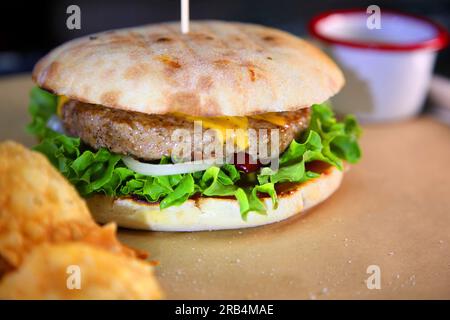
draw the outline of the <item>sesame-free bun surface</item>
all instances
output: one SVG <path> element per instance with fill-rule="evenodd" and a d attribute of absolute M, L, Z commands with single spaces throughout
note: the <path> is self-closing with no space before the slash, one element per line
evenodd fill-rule
<path fill-rule="evenodd" d="M 317 178 L 302 184 L 298 184 L 288 192 L 280 194 L 278 208 L 274 209 L 270 198 L 264 198 L 267 209 L 267 214 L 249 213 L 246 222 L 242 219 L 237 201 L 230 198 L 215 198 L 203 197 L 188 200 L 179 206 L 174 206 L 160 211 L 159 204 L 153 204 L 126 198 L 113 199 L 102 195 L 98 195 L 87 199 L 88 204 L 94 217 L 98 222 L 103 223 L 114 221 L 120 226 L 133 229 L 161 231 L 194 231 L 232 229 L 253 227 L 272 223 L 286 219 L 294 215 L 299 214 L 323 201 L 336 191 L 342 181 L 343 173 L 334 167 L 329 167 Z"/>
<path fill-rule="evenodd" d="M 178 112 L 201 116 L 238 116 L 269 112 L 292 111 L 325 101 L 340 90 L 344 82 L 341 71 L 325 54 L 305 41 L 283 31 L 257 25 L 232 22 L 210 21 L 191 21 L 189 34 L 181 34 L 179 23 L 165 23 L 105 32 L 74 40 L 54 49 L 37 64 L 33 72 L 33 78 L 39 86 L 59 95 L 65 95 L 76 100 L 121 109 L 151 114 L 162 114 Z"/>

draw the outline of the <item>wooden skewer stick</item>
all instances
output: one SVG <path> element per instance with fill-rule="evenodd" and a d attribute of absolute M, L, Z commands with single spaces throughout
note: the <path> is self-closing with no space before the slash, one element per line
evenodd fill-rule
<path fill-rule="evenodd" d="M 181 31 L 184 35 L 185 34 L 189 32 L 189 0 L 181 0 Z"/>

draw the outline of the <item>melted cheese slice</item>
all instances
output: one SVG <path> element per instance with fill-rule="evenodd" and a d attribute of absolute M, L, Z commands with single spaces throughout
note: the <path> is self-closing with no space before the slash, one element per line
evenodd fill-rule
<path fill-rule="evenodd" d="M 226 139 L 226 141 L 231 141 L 237 146 L 239 150 L 245 150 L 248 146 L 248 134 L 247 130 L 248 126 L 248 117 L 228 117 L 224 116 L 216 117 L 202 117 L 192 116 L 185 114 L 179 113 L 175 113 L 174 115 L 185 119 L 193 122 L 197 121 L 201 122 L 202 127 L 207 129 L 211 129 L 217 131 L 221 140 Z M 227 129 L 232 129 L 235 133 L 230 136 L 229 131 L 227 134 Z"/>
<path fill-rule="evenodd" d="M 56 111 L 58 116 L 61 117 L 62 115 L 62 111 L 63 105 L 70 99 L 67 96 L 61 95 L 57 97 L 57 106 Z"/>
<path fill-rule="evenodd" d="M 259 120 L 261 120 L 283 127 L 287 125 L 287 122 L 286 117 L 281 116 L 280 114 L 275 112 L 270 112 L 272 113 L 267 113 L 255 115 L 251 116 L 251 118 Z"/>
<path fill-rule="evenodd" d="M 202 126 L 205 128 L 215 130 L 221 133 L 221 139 L 226 138 L 227 141 L 231 141 L 236 145 L 239 150 L 243 150 L 247 149 L 249 145 L 248 132 L 248 117 L 237 116 L 233 117 L 222 116 L 218 117 L 196 117 L 180 113 L 175 113 L 176 116 L 181 117 L 190 121 L 201 121 Z M 286 118 L 276 113 L 266 113 L 264 114 L 251 116 L 251 118 L 268 122 L 280 126 L 285 126 L 287 123 Z M 227 136 L 227 129 L 234 129 L 234 134 L 230 136 Z"/>

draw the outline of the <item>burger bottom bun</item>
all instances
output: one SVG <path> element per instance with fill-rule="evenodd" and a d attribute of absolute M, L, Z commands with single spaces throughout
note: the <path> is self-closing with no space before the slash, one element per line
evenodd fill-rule
<path fill-rule="evenodd" d="M 267 214 L 261 214 L 254 212 L 249 213 L 246 221 L 242 219 L 237 200 L 229 198 L 200 197 L 196 199 L 190 199 L 181 205 L 171 207 L 161 210 L 158 203 L 153 204 L 129 198 L 113 198 L 101 195 L 97 195 L 87 199 L 88 204 L 95 219 L 100 223 L 115 222 L 122 227 L 134 229 L 161 231 L 195 231 L 233 229 L 253 227 L 277 222 L 298 214 L 302 214 L 308 209 L 323 201 L 336 191 L 342 181 L 343 173 L 336 168 L 330 166 L 317 178 L 301 184 L 294 185 L 288 192 L 284 192 L 278 195 L 279 202 L 278 207 L 274 209 L 270 198 L 264 198 L 263 200 L 267 208 Z"/>

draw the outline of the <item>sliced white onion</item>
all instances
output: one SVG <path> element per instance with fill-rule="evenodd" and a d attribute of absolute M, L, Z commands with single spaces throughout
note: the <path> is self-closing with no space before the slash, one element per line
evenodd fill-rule
<path fill-rule="evenodd" d="M 52 115 L 47 122 L 46 126 L 50 129 L 57 132 L 62 134 L 66 134 L 63 124 L 60 118 L 56 115 Z"/>
<path fill-rule="evenodd" d="M 140 174 L 152 176 L 162 176 L 178 174 L 187 173 L 191 173 L 205 170 L 215 165 L 215 159 L 204 160 L 188 162 L 172 164 L 151 164 L 145 163 L 138 161 L 131 157 L 127 156 L 122 158 L 123 161 L 128 168 Z"/>

